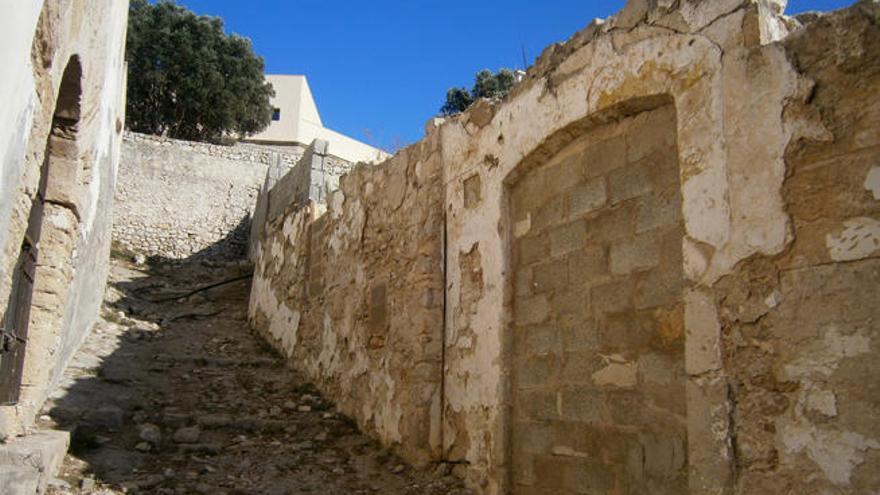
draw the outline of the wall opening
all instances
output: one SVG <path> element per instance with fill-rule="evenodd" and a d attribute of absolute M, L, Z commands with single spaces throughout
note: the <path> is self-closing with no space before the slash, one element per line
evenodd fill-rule
<path fill-rule="evenodd" d="M 676 109 L 668 104 L 615 121 L 599 120 L 547 160 L 524 168 L 509 187 L 513 310 L 509 354 L 511 410 L 508 426 L 510 437 L 510 484 L 512 493 L 637 493 L 675 494 L 688 492 L 686 385 L 682 299 L 683 279 L 681 244 L 684 233 L 676 142 Z"/>
<path fill-rule="evenodd" d="M 81 169 L 79 151 L 76 139 L 81 115 L 81 87 L 82 69 L 78 56 L 72 56 L 63 74 L 41 170 L 37 191 L 31 201 L 27 230 L 21 246 L 13 277 L 13 285 L 4 315 L 2 341 L 0 345 L 0 404 L 14 404 L 19 401 L 24 389 L 30 385 L 46 385 L 50 371 L 49 362 L 45 358 L 52 353 L 52 343 L 62 323 L 69 283 L 72 277 L 71 258 L 76 239 L 79 216 L 79 206 L 85 171 Z"/>

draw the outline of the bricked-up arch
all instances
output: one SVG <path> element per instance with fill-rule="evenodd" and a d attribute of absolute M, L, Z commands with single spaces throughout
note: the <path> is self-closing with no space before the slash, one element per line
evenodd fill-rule
<path fill-rule="evenodd" d="M 555 154 L 542 161 L 527 162 L 507 188 L 513 235 L 510 241 L 513 283 L 510 368 L 512 405 L 511 428 L 511 493 L 685 493 L 688 489 L 687 462 L 686 383 L 684 352 L 681 188 L 677 156 L 675 111 L 669 99 L 655 98 L 609 112 L 554 140 Z M 660 107 L 637 112 L 654 104 Z"/>
<path fill-rule="evenodd" d="M 669 124 L 675 137 L 681 198 L 683 295 L 684 357 L 686 373 L 688 486 L 691 493 L 719 493 L 731 484 L 732 462 L 729 416 L 730 406 L 719 350 L 720 330 L 705 289 L 733 259 L 758 249 L 773 250 L 774 246 L 744 246 L 744 236 L 730 237 L 734 229 L 743 229 L 742 217 L 731 218 L 728 174 L 732 156 L 725 146 L 723 91 L 720 51 L 704 37 L 683 36 L 636 38 L 621 49 L 601 37 L 571 55 L 571 63 L 521 89 L 512 99 L 463 126 L 442 128 L 450 195 L 447 213 L 449 301 L 469 298 L 459 257 L 479 242 L 483 275 L 488 280 L 505 280 L 504 284 L 485 286 L 478 302 L 467 308 L 452 307 L 448 313 L 446 332 L 452 343 L 466 325 L 480 327 L 483 337 L 468 354 L 447 353 L 444 419 L 446 450 L 451 452 L 463 445 L 475 473 L 489 473 L 491 489 L 505 492 L 511 477 L 510 432 L 512 398 L 505 384 L 510 383 L 512 344 L 508 338 L 513 316 L 514 280 L 511 241 L 520 227 L 511 216 L 506 192 L 518 176 L 544 164 L 570 142 L 595 126 L 671 103 L 675 110 L 674 124 Z M 483 199 L 478 208 L 465 208 L 463 195 L 455 194 L 474 173 L 480 173 Z M 760 184 L 771 200 L 781 176 Z M 786 218 L 768 205 L 767 221 L 775 226 Z M 492 387 L 493 380 L 499 391 L 499 399 L 477 391 Z M 770 163 L 777 148 L 760 149 Z M 471 384 L 477 374 L 487 379 L 477 387 Z M 493 360 L 504 364 L 496 371 Z"/>
<path fill-rule="evenodd" d="M 73 275 L 72 258 L 78 237 L 81 208 L 86 180 L 77 139 L 81 117 L 82 83 L 83 70 L 78 56 L 72 55 L 68 61 L 62 76 L 40 173 L 38 192 L 32 201 L 27 238 L 25 244 L 30 252 L 36 252 L 32 287 L 21 287 L 17 292 L 28 307 L 24 352 L 17 355 L 21 390 L 20 400 L 27 403 L 38 403 L 50 378 L 52 357 L 56 350 L 60 330 L 63 326 L 64 312 Z"/>

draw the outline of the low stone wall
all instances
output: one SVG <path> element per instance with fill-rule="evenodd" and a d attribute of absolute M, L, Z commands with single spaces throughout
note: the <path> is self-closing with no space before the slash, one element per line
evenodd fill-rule
<path fill-rule="evenodd" d="M 153 256 L 177 259 L 195 256 L 233 258 L 245 255 L 249 230 L 249 220 L 268 169 L 273 160 L 279 167 L 287 169 L 302 157 L 302 149 L 283 154 L 251 145 L 221 146 L 127 133 L 123 142 L 120 167 L 117 184 L 113 238 L 119 247 Z"/>
<path fill-rule="evenodd" d="M 437 160 L 428 159 L 430 144 L 422 144 L 378 167 L 361 165 L 342 178 L 339 190 L 329 196 L 327 204 L 292 202 L 269 218 L 255 252 L 257 265 L 249 313 L 255 327 L 300 370 L 306 374 L 346 414 L 356 419 L 361 428 L 395 447 L 410 460 L 423 464 L 439 455 L 440 442 L 438 410 L 441 404 L 442 302 L 442 237 L 443 227 L 441 178 Z M 282 180 L 300 176 L 295 169 Z"/>

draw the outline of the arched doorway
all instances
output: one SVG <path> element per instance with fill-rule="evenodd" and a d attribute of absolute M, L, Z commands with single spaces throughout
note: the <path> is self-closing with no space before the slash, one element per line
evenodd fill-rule
<path fill-rule="evenodd" d="M 34 334 L 33 330 L 56 331 L 62 319 L 71 267 L 71 255 L 76 238 L 79 210 L 78 204 L 83 180 L 79 152 L 76 139 L 81 115 L 82 69 L 78 56 L 71 56 L 63 74 L 40 174 L 39 185 L 31 201 L 26 233 L 23 239 L 13 274 L 12 286 L 4 314 L 0 336 L 0 406 L 19 403 L 23 385 L 29 382 L 38 383 L 46 372 L 42 371 L 31 377 L 26 369 L 45 370 L 46 366 L 41 359 L 36 359 L 31 366 L 27 366 L 28 356 L 33 354 L 33 345 L 27 345 L 38 336 L 41 344 L 46 342 L 46 336 Z"/>

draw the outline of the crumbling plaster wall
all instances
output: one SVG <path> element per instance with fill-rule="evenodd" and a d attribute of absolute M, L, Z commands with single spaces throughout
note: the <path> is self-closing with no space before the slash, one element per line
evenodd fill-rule
<path fill-rule="evenodd" d="M 511 217 L 510 192 L 517 180 L 596 128 L 668 105 L 674 107 L 677 162 L 681 189 L 681 297 L 689 492 L 694 494 L 775 492 L 866 493 L 880 489 L 876 478 L 880 437 L 876 415 L 877 354 L 878 200 L 878 56 L 880 6 L 870 0 L 838 13 L 794 19 L 781 16 L 785 1 L 655 2 L 633 0 L 615 18 L 595 22 L 563 44 L 550 46 L 503 103 L 481 101 L 458 117 L 430 122 L 426 137 L 415 149 L 431 146 L 442 177 L 445 233 L 443 265 L 432 269 L 443 276 L 444 306 L 439 449 L 392 430 L 371 430 L 388 444 L 416 442 L 415 450 L 455 464 L 457 472 L 486 494 L 514 491 L 510 444 L 512 348 L 514 280 L 512 239 L 529 233 L 536 219 Z M 334 286 L 352 297 L 344 304 L 303 291 L 294 270 L 270 260 L 301 257 L 316 245 L 303 233 L 340 232 L 338 218 L 354 217 L 368 191 L 345 187 L 366 172 L 360 169 L 343 180 L 343 215 L 301 213 L 275 222 L 275 234 L 262 241 L 252 305 L 254 322 L 290 353 L 298 367 L 318 359 L 337 375 L 358 370 L 390 387 L 404 383 L 403 376 L 356 366 L 320 343 L 337 341 L 341 334 L 330 324 L 319 338 L 300 333 L 304 308 L 332 319 L 360 309 L 376 292 L 373 284 L 346 281 Z M 397 423 L 399 401 L 391 409 L 369 404 L 354 415 Z M 368 173 L 384 175 L 386 183 L 370 182 L 383 191 L 400 178 L 391 173 L 400 155 Z M 350 254 L 355 259 L 389 256 L 382 246 L 361 245 Z M 324 278 L 352 272 L 344 262 L 319 265 Z M 385 210 L 366 210 L 368 221 L 386 225 Z M 391 352 L 413 352 L 402 339 Z M 416 304 L 396 307 L 401 312 L 417 311 Z M 560 462 L 572 452 L 559 445 Z"/>
<path fill-rule="evenodd" d="M 39 306 L 50 294 L 34 294 L 38 311 L 33 312 L 26 357 L 22 395 L 18 405 L 0 407 L 0 437 L 19 433 L 34 420 L 34 415 L 58 379 L 72 354 L 84 339 L 96 315 L 102 297 L 108 266 L 112 197 L 115 184 L 122 124 L 124 117 L 125 76 L 123 54 L 127 17 L 127 2 L 87 1 L 4 2 L 2 21 L 4 73 L 0 86 L 4 109 L 0 118 L 2 172 L 0 181 L 0 301 L 8 301 L 11 284 L 11 274 L 20 249 L 32 201 L 36 192 L 62 76 L 73 56 L 77 56 L 82 68 L 82 113 L 77 132 L 77 158 L 87 180 L 76 191 L 76 224 L 66 225 L 60 216 L 49 218 L 57 232 L 69 233 L 72 249 L 67 259 L 58 260 L 64 267 L 50 266 L 50 259 L 37 267 L 37 287 L 49 291 L 60 285 L 67 287 L 66 296 L 47 307 Z M 54 280 L 51 275 L 56 268 L 66 279 Z"/>
<path fill-rule="evenodd" d="M 250 305 L 250 321 L 269 341 L 337 403 L 338 409 L 356 419 L 360 426 L 420 465 L 439 457 L 442 332 L 442 238 L 443 234 L 441 170 L 434 138 L 404 150 L 380 167 L 360 165 L 342 179 L 339 189 L 330 195 L 326 204 L 293 201 L 285 210 L 269 216 L 255 252 L 256 266 Z M 297 178 L 295 169 L 288 177 Z"/>

